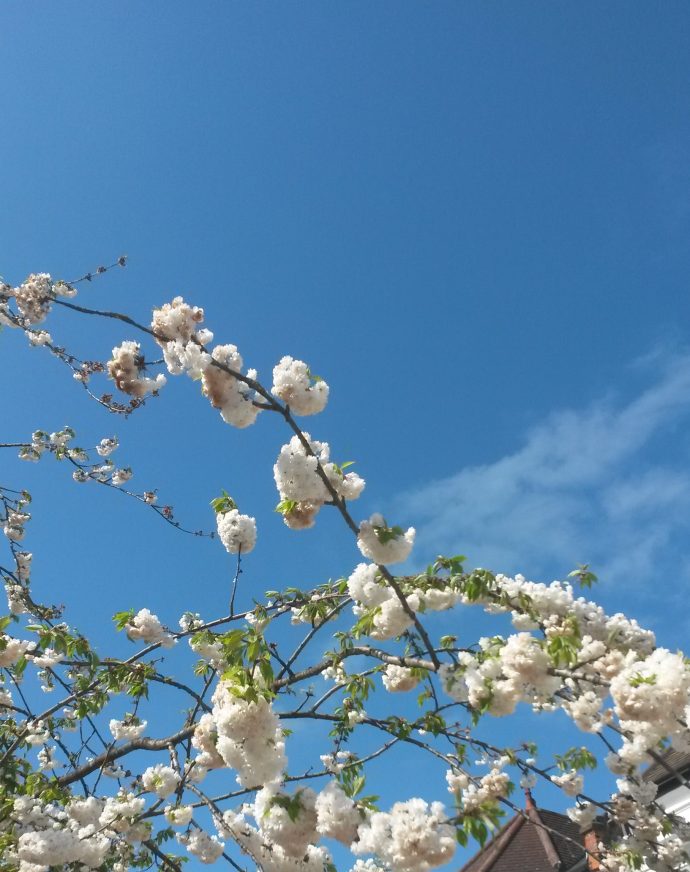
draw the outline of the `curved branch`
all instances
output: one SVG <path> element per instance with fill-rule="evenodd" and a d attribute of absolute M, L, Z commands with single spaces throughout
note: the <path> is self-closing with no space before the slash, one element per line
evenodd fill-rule
<path fill-rule="evenodd" d="M 192 735 L 196 725 L 191 725 L 164 739 L 151 739 L 143 738 L 131 741 L 103 753 L 87 763 L 69 773 L 58 778 L 57 781 L 60 786 L 66 786 L 81 779 L 117 759 L 139 750 L 154 751 L 163 751 L 182 742 Z"/>

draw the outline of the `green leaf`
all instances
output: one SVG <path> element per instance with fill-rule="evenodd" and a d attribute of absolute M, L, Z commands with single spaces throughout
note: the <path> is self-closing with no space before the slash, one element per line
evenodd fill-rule
<path fill-rule="evenodd" d="M 134 610 L 133 608 L 126 611 L 117 612 L 113 617 L 117 630 L 123 630 L 126 625 L 134 618 Z"/>
<path fill-rule="evenodd" d="M 376 536 L 380 543 L 385 545 L 389 542 L 404 536 L 404 531 L 401 527 L 397 525 L 393 527 L 383 526 L 374 526 L 373 528 Z"/>
<path fill-rule="evenodd" d="M 598 576 L 589 570 L 589 564 L 578 564 L 577 568 L 568 574 L 568 578 L 573 578 L 577 580 L 581 587 L 586 588 L 591 588 L 598 580 Z"/>
<path fill-rule="evenodd" d="M 299 504 L 298 501 L 285 499 L 278 503 L 274 511 L 283 515 L 287 515 L 294 511 Z"/>
<path fill-rule="evenodd" d="M 210 504 L 216 514 L 223 514 L 232 510 L 237 509 L 237 505 L 230 495 L 224 490 L 222 490 L 222 495 L 212 500 Z"/>
<path fill-rule="evenodd" d="M 565 771 L 573 769 L 577 770 L 584 769 L 595 769 L 597 766 L 597 760 L 593 753 L 583 746 L 569 748 L 563 755 L 555 755 L 556 764 L 560 770 Z"/>

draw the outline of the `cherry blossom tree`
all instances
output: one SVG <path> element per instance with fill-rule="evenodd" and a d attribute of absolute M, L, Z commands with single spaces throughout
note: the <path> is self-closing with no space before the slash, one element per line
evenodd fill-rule
<path fill-rule="evenodd" d="M 335 512 L 362 555 L 359 564 L 342 567 L 342 577 L 309 587 L 270 590 L 248 610 L 235 608 L 242 559 L 262 543 L 256 522 L 226 492 L 212 495 L 216 529 L 209 533 L 237 562 L 226 615 L 203 619 L 190 607 L 175 627 L 165 627 L 156 615 L 156 585 L 150 589 L 151 608 L 115 612 L 115 627 L 136 644 L 130 658 L 116 658 L 70 627 L 68 610 L 35 601 L 31 585 L 31 495 L 22 488 L 20 464 L 14 481 L 0 487 L 1 517 L 7 547 L 0 563 L 8 610 L 0 620 L 0 869 L 42 872 L 51 868 L 121 870 L 151 866 L 178 871 L 188 856 L 241 869 L 330 871 L 334 850 L 349 851 L 355 872 L 422 872 L 451 862 L 458 843 L 484 842 L 505 813 L 522 813 L 513 792 L 543 779 L 571 798 L 568 814 L 586 832 L 596 820 L 612 824 L 617 836 L 593 852 L 606 870 L 681 868 L 688 830 L 655 802 L 656 788 L 640 776 L 653 759 L 684 783 L 664 760 L 666 747 L 690 751 L 690 667 L 682 655 L 656 646 L 654 635 L 621 614 L 610 615 L 579 592 L 597 580 L 585 565 L 565 580 L 546 584 L 469 567 L 461 556 L 437 556 L 420 572 L 401 574 L 394 569 L 412 555 L 416 534 L 378 513 L 359 521 L 352 508 L 366 482 L 350 465 L 332 460 L 330 446 L 302 429 L 301 418 L 321 413 L 329 399 L 329 385 L 300 360 L 285 356 L 275 365 L 271 386 L 261 382 L 232 343 L 214 345 L 202 310 L 177 297 L 153 309 L 151 324 L 75 303 L 78 287 L 125 264 L 125 258 L 71 282 L 36 273 L 17 285 L 0 282 L 0 322 L 65 365 L 87 396 L 114 415 L 142 414 L 172 375 L 200 380 L 204 397 L 233 428 L 248 428 L 266 413 L 279 416 L 287 441 L 276 449 L 277 510 L 293 531 L 316 527 L 321 510 Z M 131 468 L 117 465 L 118 440 L 107 435 L 91 449 L 79 448 L 75 431 L 68 427 L 52 433 L 8 434 L 2 447 L 24 460 L 45 463 L 50 454 L 69 468 L 76 483 L 117 489 L 179 532 L 187 528 L 153 492 L 130 489 Z M 554 759 L 541 759 L 534 743 L 493 744 L 481 730 L 488 719 L 511 716 L 518 708 L 534 710 L 536 723 L 558 710 L 602 749 L 597 756 L 585 745 L 564 746 Z M 434 802 L 419 798 L 403 780 L 398 801 L 385 808 L 369 790 L 369 764 L 394 750 L 429 758 L 446 770 Z M 122 323 L 123 338 L 105 361 L 82 360 L 45 329 L 55 307 Z M 497 634 L 472 641 L 433 633 L 433 612 L 473 609 L 496 615 Z M 318 723 L 325 742 L 306 771 L 290 765 L 295 721 Z M 151 735 L 146 718 L 163 687 L 184 699 L 185 713 L 162 735 Z M 618 780 L 613 796 L 591 796 L 584 780 L 599 757 Z M 112 717 L 111 704 L 124 696 L 132 709 L 125 717 Z M 169 673 L 160 650 L 186 651 Z M 284 624 L 300 629 L 299 643 L 285 648 Z M 362 731 L 379 736 L 375 750 L 360 751 Z M 325 683 L 319 696 L 312 689 L 316 677 Z"/>

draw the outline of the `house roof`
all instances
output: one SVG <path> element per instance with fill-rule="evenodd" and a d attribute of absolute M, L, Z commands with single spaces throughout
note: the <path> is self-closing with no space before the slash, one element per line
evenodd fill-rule
<path fill-rule="evenodd" d="M 677 778 L 675 772 L 687 775 L 690 765 L 690 752 L 676 750 L 671 747 L 661 755 L 659 759 L 650 765 L 643 774 L 643 779 L 659 785 L 662 793 L 678 785 Z"/>
<path fill-rule="evenodd" d="M 586 856 L 579 827 L 563 814 L 543 809 L 537 809 L 531 795 L 527 792 L 527 806 L 524 813 L 518 813 L 462 868 L 461 872 L 529 872 L 566 872 L 584 861 Z"/>

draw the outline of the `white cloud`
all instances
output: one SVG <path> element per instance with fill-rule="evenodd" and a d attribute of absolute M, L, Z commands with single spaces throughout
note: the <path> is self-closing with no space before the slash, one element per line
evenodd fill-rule
<path fill-rule="evenodd" d="M 679 438 L 676 426 L 690 410 L 690 354 L 663 363 L 653 358 L 655 383 L 627 401 L 599 401 L 584 409 L 557 411 L 528 433 L 517 451 L 486 465 L 469 467 L 400 498 L 406 515 L 418 522 L 418 553 L 464 553 L 472 564 L 508 572 L 522 571 L 536 580 L 562 576 L 578 562 L 589 561 L 604 582 L 621 582 L 638 589 L 674 569 L 687 580 L 690 549 L 686 536 L 690 523 L 690 476 L 684 465 L 687 439 Z"/>

